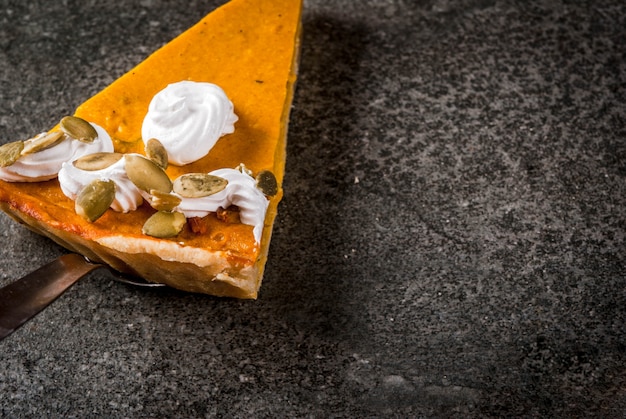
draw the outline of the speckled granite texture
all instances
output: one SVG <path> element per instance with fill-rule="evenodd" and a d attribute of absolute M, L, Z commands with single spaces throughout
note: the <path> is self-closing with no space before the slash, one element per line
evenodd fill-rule
<path fill-rule="evenodd" d="M 169 290 L 149 291 L 122 285 L 97 272 L 87 277 L 31 322 L 0 343 L 0 417 L 626 417 L 626 6 L 619 0 L 580 1 L 400 0 L 305 0 L 301 71 L 293 108 L 284 200 L 281 204 L 264 285 L 258 301 L 238 301 L 186 294 Z M 183 6 L 163 0 L 60 2 L 0 0 L 0 139 L 5 142 L 41 131 L 222 2 L 194 0 Z M 63 253 L 62 249 L 1 216 L 1 284 L 7 283 Z"/>

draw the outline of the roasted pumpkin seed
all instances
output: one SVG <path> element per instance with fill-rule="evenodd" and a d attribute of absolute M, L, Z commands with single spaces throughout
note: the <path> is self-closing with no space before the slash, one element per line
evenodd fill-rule
<path fill-rule="evenodd" d="M 271 171 L 267 170 L 263 170 L 257 174 L 256 178 L 257 186 L 266 196 L 275 196 L 278 192 L 278 184 L 275 175 Z"/>
<path fill-rule="evenodd" d="M 186 222 L 186 218 L 184 214 L 177 212 L 158 211 L 145 221 L 142 230 L 142 232 L 147 235 L 158 238 L 167 238 L 176 236 L 181 232 Z"/>
<path fill-rule="evenodd" d="M 160 192 L 156 190 L 151 190 L 150 193 L 149 202 L 152 207 L 157 210 L 164 211 L 171 211 L 175 208 L 181 203 L 181 199 L 177 196 L 170 193 L 166 193 Z"/>
<path fill-rule="evenodd" d="M 107 152 L 98 152 L 83 156 L 73 161 L 73 165 L 77 168 L 81 170 L 90 171 L 95 171 L 104 169 L 114 164 L 118 161 L 123 157 L 123 153 Z"/>
<path fill-rule="evenodd" d="M 168 163 L 168 155 L 167 151 L 163 145 L 159 140 L 153 138 L 148 140 L 145 148 L 146 156 L 156 164 L 164 170 L 167 169 Z"/>
<path fill-rule="evenodd" d="M 25 141 L 23 150 L 21 151 L 21 155 L 32 154 L 52 147 L 62 142 L 66 138 L 64 133 L 60 131 L 55 131 L 53 132 L 43 133 Z"/>
<path fill-rule="evenodd" d="M 70 137 L 86 143 L 92 143 L 98 135 L 96 130 L 90 123 L 83 119 L 75 116 L 66 116 L 60 120 L 60 127 L 62 131 Z"/>
<path fill-rule="evenodd" d="M 246 164 L 241 163 L 234 169 L 240 171 L 241 173 L 246 174 L 252 177 L 253 177 L 253 172 L 244 165 Z"/>
<path fill-rule="evenodd" d="M 165 171 L 152 161 L 140 155 L 134 154 L 125 154 L 125 164 L 126 172 L 130 180 L 140 189 L 149 193 L 152 189 L 163 193 L 168 193 L 172 191 L 172 183 Z"/>
<path fill-rule="evenodd" d="M 75 201 L 75 210 L 78 215 L 91 222 L 95 221 L 103 215 L 113 202 L 115 198 L 115 183 L 111 180 L 96 179 L 83 188 L 78 195 Z"/>
<path fill-rule="evenodd" d="M 0 146 L 0 167 L 5 167 L 10 166 L 16 162 L 20 157 L 22 151 L 24 147 L 24 141 L 18 141 L 12 142 Z"/>
<path fill-rule="evenodd" d="M 228 180 L 217 176 L 205 173 L 190 173 L 179 176 L 173 183 L 173 190 L 182 197 L 191 198 L 198 198 L 212 195 L 223 190 L 228 185 Z"/>

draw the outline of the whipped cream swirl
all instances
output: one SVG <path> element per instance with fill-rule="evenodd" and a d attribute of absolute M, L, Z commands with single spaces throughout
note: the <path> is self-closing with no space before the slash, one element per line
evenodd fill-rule
<path fill-rule="evenodd" d="M 184 165 L 195 161 L 207 155 L 220 137 L 234 132 L 234 124 L 238 119 L 232 103 L 221 88 L 215 84 L 203 82 L 182 81 L 171 84 L 155 95 L 151 101 L 142 126 L 142 138 L 145 143 L 152 138 L 158 139 L 164 146 L 168 153 L 170 163 L 177 165 Z"/>
<path fill-rule="evenodd" d="M 58 177 L 61 189 L 68 198 L 75 200 L 78 195 L 84 187 L 96 179 L 105 180 L 112 180 L 116 187 L 115 198 L 111 206 L 112 209 L 119 212 L 127 212 L 136 210 L 143 201 L 142 193 L 128 177 L 125 168 L 125 158 L 123 157 L 119 160 L 110 166 L 100 170 L 88 171 L 80 169 L 74 166 L 72 162 L 63 163 L 61 170 L 59 172 Z"/>
<path fill-rule="evenodd" d="M 224 178 L 228 180 L 228 184 L 224 190 L 209 196 L 197 198 L 189 198 L 181 197 L 182 200 L 176 210 L 184 213 L 187 218 L 196 217 L 204 217 L 211 212 L 215 212 L 220 208 L 227 208 L 231 205 L 236 205 L 239 209 L 240 220 L 244 224 L 253 226 L 253 232 L 256 242 L 260 242 L 263 229 L 265 216 L 269 202 L 263 193 L 257 188 L 255 179 L 239 170 L 225 168 L 210 172 L 210 174 Z"/>
<path fill-rule="evenodd" d="M 91 143 L 82 142 L 71 138 L 67 138 L 55 146 L 33 153 L 22 156 L 13 164 L 6 167 L 0 168 L 0 179 L 9 182 L 37 182 L 49 180 L 56 177 L 64 162 L 71 161 L 88 154 L 99 152 L 113 152 L 113 143 L 108 133 L 101 127 L 91 122 L 97 133 L 97 138 Z"/>

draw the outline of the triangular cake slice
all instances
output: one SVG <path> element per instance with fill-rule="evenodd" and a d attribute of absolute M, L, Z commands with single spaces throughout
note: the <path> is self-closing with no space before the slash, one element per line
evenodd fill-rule
<path fill-rule="evenodd" d="M 232 0 L 206 16 L 198 23 L 154 53 L 136 67 L 78 107 L 75 113 L 76 121 L 87 121 L 110 135 L 114 150 L 129 167 L 127 156 L 148 155 L 141 128 L 153 98 L 169 86 L 182 82 L 209 83 L 220 88 L 234 107 L 233 130 L 222 133 L 208 153 L 196 161 L 166 165 L 165 173 L 173 181 L 188 173 L 215 173 L 223 169 L 235 169 L 253 179 L 260 174 L 269 174 L 269 184 L 275 178 L 277 187 L 269 193 L 264 191 L 267 207 L 260 227 L 245 221 L 236 200 L 229 202 L 230 206 L 194 216 L 188 216 L 178 233 L 165 237 L 145 233 L 146 221 L 159 211 L 150 202 L 150 192 L 142 191 L 144 198 L 135 209 L 124 211 L 110 208 L 91 221 L 77 211 L 76 197 L 71 198 L 62 190 L 59 178 L 0 181 L 0 206 L 13 218 L 71 250 L 82 254 L 93 260 L 103 262 L 120 271 L 187 291 L 242 298 L 256 298 L 261 283 L 277 207 L 282 195 L 287 127 L 297 69 L 301 21 L 301 0 Z M 10 170 L 13 163 L 0 155 L 2 170 Z M 66 132 L 60 126 L 51 128 L 49 133 Z M 188 146 L 186 151 L 195 153 L 196 146 Z M 241 205 L 249 205 L 244 199 L 240 198 Z M 96 189 L 97 200 L 103 194 Z"/>

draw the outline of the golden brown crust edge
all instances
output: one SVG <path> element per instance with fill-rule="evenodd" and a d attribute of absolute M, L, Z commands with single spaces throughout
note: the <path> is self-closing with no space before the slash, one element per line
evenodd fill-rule
<path fill-rule="evenodd" d="M 0 208 L 15 220 L 26 226 L 33 231 L 51 239 L 60 245 L 72 251 L 79 253 L 96 262 L 103 263 L 122 273 L 140 277 L 153 282 L 163 283 L 171 287 L 185 291 L 203 293 L 223 297 L 231 297 L 243 299 L 256 299 L 260 284 L 257 265 L 238 270 L 227 262 L 225 256 L 219 252 L 210 252 L 219 263 L 211 263 L 202 267 L 192 263 L 182 263 L 178 261 L 167 261 L 153 254 L 145 252 L 131 253 L 117 250 L 60 229 L 49 226 L 20 211 L 16 210 L 5 202 L 0 202 Z M 119 238 L 126 242 L 126 247 L 133 247 L 133 238 Z"/>

